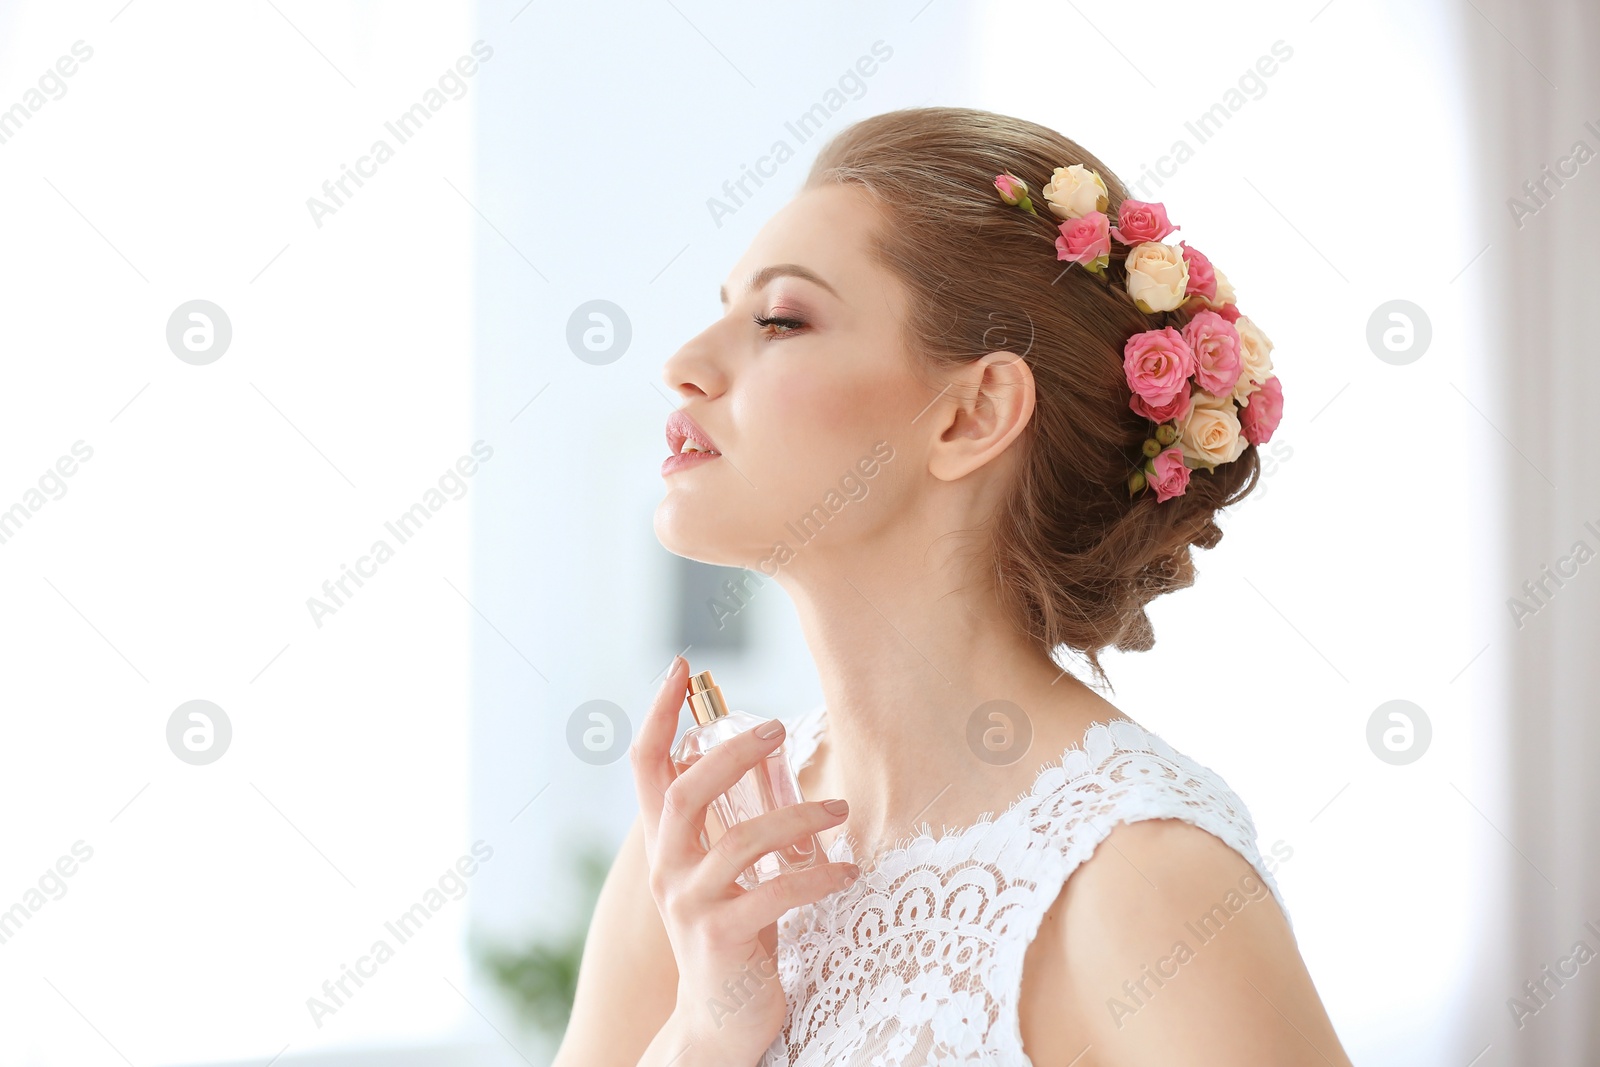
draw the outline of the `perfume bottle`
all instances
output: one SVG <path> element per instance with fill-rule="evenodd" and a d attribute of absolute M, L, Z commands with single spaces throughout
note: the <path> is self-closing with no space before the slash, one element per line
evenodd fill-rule
<path fill-rule="evenodd" d="M 708 819 L 701 843 L 708 848 L 736 823 L 803 800 L 797 779 L 786 754 L 786 740 L 749 770 L 731 789 L 715 798 L 710 806 L 720 824 L 713 837 L 713 821 Z M 695 720 L 671 753 L 676 772 L 682 774 L 715 746 L 767 721 L 740 711 L 729 709 L 709 670 L 690 677 L 686 696 Z M 807 834 L 804 839 L 764 855 L 735 878 L 748 891 L 784 872 L 809 868 L 822 861 L 823 851 L 815 834 Z"/>

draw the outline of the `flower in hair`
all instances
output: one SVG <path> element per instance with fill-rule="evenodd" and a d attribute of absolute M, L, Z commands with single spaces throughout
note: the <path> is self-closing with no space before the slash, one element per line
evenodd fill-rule
<path fill-rule="evenodd" d="M 1056 238 L 1057 259 L 1080 264 L 1091 273 L 1102 273 L 1109 260 L 1110 242 L 1108 217 L 1101 211 L 1093 211 L 1059 224 L 1060 236 Z"/>
<path fill-rule="evenodd" d="M 1186 291 L 1188 295 L 1195 295 L 1209 303 L 1216 299 L 1218 283 L 1215 270 L 1207 257 L 1184 242 L 1179 242 L 1183 257 L 1188 266 L 1189 279 Z"/>
<path fill-rule="evenodd" d="M 1050 210 L 1058 216 L 1067 219 L 1078 218 L 1092 211 L 1105 212 L 1109 203 L 1108 190 L 1099 174 L 1078 163 L 1067 167 L 1057 167 L 1042 192 Z"/>
<path fill-rule="evenodd" d="M 1241 339 L 1235 327 L 1218 313 L 1208 309 L 1197 312 L 1181 332 L 1195 358 L 1195 380 L 1201 388 L 1215 396 L 1228 396 L 1232 394 L 1242 370 Z"/>
<path fill-rule="evenodd" d="M 1235 290 L 1223 272 L 1184 241 L 1173 247 L 1160 240 L 1180 228 L 1169 221 L 1163 204 L 1125 199 L 1118 203 L 1114 226 L 1107 214 L 1110 199 L 1104 181 L 1092 169 L 1076 164 L 1055 169 L 1041 192 L 1052 214 L 1061 218 L 1055 243 L 1058 260 L 1080 264 L 1106 281 L 1113 275 L 1111 239 L 1127 247 L 1119 259 L 1128 296 L 1142 313 L 1161 314 L 1182 309 L 1181 330 L 1168 326 L 1135 332 L 1124 343 L 1123 367 L 1131 411 L 1153 423 L 1125 485 L 1131 498 L 1150 488 L 1158 504 L 1186 494 L 1194 469 L 1211 471 L 1240 457 L 1246 448 L 1268 443 L 1282 418 L 1282 384 L 1273 372 L 1271 339 L 1237 308 Z M 995 177 L 1001 201 L 1036 215 L 1024 181 L 1008 172 Z"/>
<path fill-rule="evenodd" d="M 1020 207 L 1031 214 L 1038 215 L 1029 196 L 1027 184 L 1016 176 L 1007 172 L 996 176 L 994 183 L 1002 200 L 1008 204 Z"/>
<path fill-rule="evenodd" d="M 1187 392 L 1188 381 L 1195 371 L 1194 360 L 1190 347 L 1178 331 L 1170 327 L 1144 331 L 1128 338 L 1124 346 L 1124 368 L 1126 379 L 1135 396 L 1154 408 L 1168 405 Z"/>
<path fill-rule="evenodd" d="M 1275 375 L 1267 378 L 1251 396 L 1251 403 L 1239 410 L 1239 417 L 1243 435 L 1250 444 L 1260 445 L 1269 441 L 1281 419 L 1283 402 L 1281 383 Z"/>
<path fill-rule="evenodd" d="M 1119 205 L 1118 226 L 1112 229 L 1112 235 L 1123 244 L 1132 245 L 1161 240 L 1179 228 L 1169 221 L 1163 204 L 1124 199 Z"/>
<path fill-rule="evenodd" d="M 1242 408 L 1250 403 L 1250 397 L 1272 373 L 1273 367 L 1271 359 L 1272 343 L 1265 333 L 1246 316 L 1241 315 L 1234 326 L 1240 338 L 1243 368 L 1232 394 L 1235 402 Z"/>
<path fill-rule="evenodd" d="M 1178 440 L 1184 456 L 1193 466 L 1214 470 L 1216 466 L 1237 459 L 1248 442 L 1242 435 L 1237 410 L 1229 398 L 1216 396 L 1200 391 L 1195 394 L 1188 414 L 1178 421 Z"/>
<path fill-rule="evenodd" d="M 1208 298 L 1212 303 L 1224 306 L 1236 304 L 1236 297 L 1234 289 L 1223 272 L 1213 266 L 1213 271 L 1216 281 L 1216 287 L 1215 294 Z"/>
<path fill-rule="evenodd" d="M 1192 401 L 1191 383 L 1185 382 L 1179 393 L 1169 402 L 1159 405 L 1152 404 L 1136 393 L 1130 399 L 1130 409 L 1158 424 L 1168 423 L 1183 418 L 1189 412 Z"/>
<path fill-rule="evenodd" d="M 1159 242 L 1147 242 L 1135 246 L 1128 254 L 1125 264 L 1127 275 L 1127 290 L 1141 311 L 1148 313 L 1173 310 L 1182 305 L 1188 285 L 1188 267 L 1179 250 L 1170 245 Z"/>
<path fill-rule="evenodd" d="M 1181 447 L 1168 447 L 1157 454 L 1151 461 L 1145 479 L 1154 491 L 1156 500 L 1160 502 L 1182 494 L 1186 490 L 1190 476 L 1189 468 L 1185 465 Z"/>

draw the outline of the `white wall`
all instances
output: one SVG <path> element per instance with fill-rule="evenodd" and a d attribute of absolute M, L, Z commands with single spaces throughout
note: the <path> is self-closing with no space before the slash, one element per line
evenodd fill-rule
<path fill-rule="evenodd" d="M 407 545 L 387 536 L 396 553 L 318 627 L 305 602 L 361 555 L 472 446 L 472 247 L 479 220 L 446 183 L 473 188 L 472 97 L 495 72 L 491 62 L 361 187 L 318 227 L 305 202 L 364 152 L 475 40 L 470 7 L 355 3 L 119 3 L 6 5 L 0 12 L 0 106 L 10 107 L 80 39 L 93 54 L 0 147 L 0 190 L 7 202 L 1 287 L 0 501 L 9 508 L 80 438 L 93 455 L 0 546 L 6 744 L 0 747 L 0 907 L 11 907 L 80 838 L 93 853 L 0 949 L 0 1061 L 10 1064 L 174 1063 L 229 1059 L 432 1038 L 473 1013 L 442 979 L 462 984 L 465 901 L 451 900 L 350 999 L 318 1028 L 305 1001 L 360 958 L 469 846 L 466 797 L 470 611 L 445 582 L 469 589 L 471 496 L 502 473 L 490 461 Z M 232 722 L 231 745 L 216 763 L 192 767 L 167 748 L 167 721 L 180 703 L 212 700 Z M 179 361 L 165 340 L 169 315 L 196 297 L 215 302 L 232 322 L 230 347 L 206 366 Z M 466 882 L 468 898 L 499 874 L 492 861 Z"/>

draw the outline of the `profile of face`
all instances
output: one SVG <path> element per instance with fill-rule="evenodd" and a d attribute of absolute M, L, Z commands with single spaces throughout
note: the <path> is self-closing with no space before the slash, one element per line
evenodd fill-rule
<path fill-rule="evenodd" d="M 765 224 L 722 285 L 723 315 L 674 353 L 664 366 L 664 380 L 684 401 L 681 411 L 703 432 L 719 456 L 670 462 L 654 525 L 659 540 L 672 552 L 706 562 L 774 571 L 788 562 L 780 545 L 800 556 L 808 552 L 801 542 L 826 526 L 829 549 L 872 535 L 915 481 L 915 473 L 894 457 L 906 445 L 906 429 L 930 400 L 926 373 L 919 378 L 902 334 L 907 299 L 900 281 L 870 258 L 869 240 L 880 218 L 863 192 L 831 183 L 803 191 Z"/>
<path fill-rule="evenodd" d="M 667 490 L 655 513 L 655 533 L 669 551 L 705 562 L 791 576 L 828 560 L 872 553 L 918 552 L 946 532 L 979 526 L 1001 501 L 1017 454 L 1009 448 L 1033 413 L 1033 378 L 1024 361 L 1007 351 L 980 353 L 956 366 L 938 367 L 912 348 L 906 318 L 911 303 L 905 283 L 872 255 L 872 238 L 884 221 L 867 193 L 855 186 L 831 183 L 808 187 L 764 225 L 722 286 L 723 315 L 667 359 L 662 376 L 685 403 L 667 422 L 668 449 L 677 454 L 685 431 L 717 455 L 668 459 L 662 470 Z"/>

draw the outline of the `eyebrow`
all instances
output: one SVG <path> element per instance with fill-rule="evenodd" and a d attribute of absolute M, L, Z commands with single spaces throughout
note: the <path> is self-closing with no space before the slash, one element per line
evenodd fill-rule
<path fill-rule="evenodd" d="M 838 298 L 838 292 L 816 273 L 805 267 L 798 264 L 776 264 L 762 269 L 754 273 L 747 282 L 747 292 L 760 288 L 773 279 L 782 276 L 794 276 L 813 282 Z M 728 303 L 726 288 L 719 288 L 719 296 L 723 306 Z"/>

